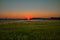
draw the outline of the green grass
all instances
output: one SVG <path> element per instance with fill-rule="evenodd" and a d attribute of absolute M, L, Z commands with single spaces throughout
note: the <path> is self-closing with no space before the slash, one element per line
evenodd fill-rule
<path fill-rule="evenodd" d="M 8 24 L 2 24 L 0 25 L 0 40 L 60 40 L 60 20 L 40 20 L 40 21 L 22 21 L 22 22 L 16 22 L 16 23 L 8 23 Z M 4 23 L 6 21 L 7 22 L 6 20 L 4 22 L 2 21 L 2 23 Z M 16 20 L 16 21 L 18 21 Z M 10 22 L 8 21 L 8 22 Z"/>

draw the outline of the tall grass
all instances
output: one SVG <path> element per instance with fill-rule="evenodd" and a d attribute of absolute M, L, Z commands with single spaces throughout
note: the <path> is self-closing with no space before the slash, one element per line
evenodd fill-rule
<path fill-rule="evenodd" d="M 58 20 L 43 20 L 39 21 L 27 21 L 17 22 L 5 24 L 1 24 L 0 27 L 0 40 L 60 40 L 60 21 Z M 4 22 L 3 21 L 3 23 L 4 23 Z"/>

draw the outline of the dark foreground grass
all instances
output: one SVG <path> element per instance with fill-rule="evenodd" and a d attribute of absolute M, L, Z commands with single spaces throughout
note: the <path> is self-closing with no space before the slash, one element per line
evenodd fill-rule
<path fill-rule="evenodd" d="M 13 23 L 3 24 L 0 25 L 0 40 L 60 40 L 60 20 L 42 20 L 38 21 L 25 21 Z"/>

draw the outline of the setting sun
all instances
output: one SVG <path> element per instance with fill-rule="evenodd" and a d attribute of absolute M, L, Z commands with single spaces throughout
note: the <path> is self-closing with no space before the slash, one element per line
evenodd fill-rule
<path fill-rule="evenodd" d="M 31 16 L 26 16 L 27 19 L 30 20 Z"/>

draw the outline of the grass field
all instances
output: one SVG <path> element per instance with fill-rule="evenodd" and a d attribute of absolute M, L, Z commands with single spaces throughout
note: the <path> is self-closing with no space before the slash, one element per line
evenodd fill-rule
<path fill-rule="evenodd" d="M 60 20 L 38 20 L 40 21 L 36 20 L 32 20 L 28 21 L 24 20 L 26 21 L 20 20 L 14 20 L 16 21 L 12 20 L 0 20 L 0 40 L 60 40 Z"/>

